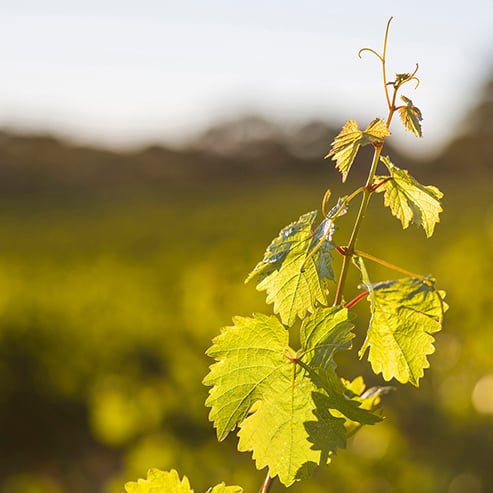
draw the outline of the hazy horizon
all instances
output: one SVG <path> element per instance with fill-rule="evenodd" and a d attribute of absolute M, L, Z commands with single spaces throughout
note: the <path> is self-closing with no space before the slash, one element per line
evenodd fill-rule
<path fill-rule="evenodd" d="M 423 154 L 436 152 L 455 133 L 465 114 L 478 99 L 478 92 L 493 69 L 493 32 L 490 25 L 493 17 L 493 4 L 485 0 L 472 0 L 464 10 L 462 2 L 414 2 L 412 7 L 385 0 L 348 7 L 315 0 L 304 2 L 241 2 L 233 4 L 224 0 L 171 2 L 145 1 L 139 3 L 91 0 L 77 5 L 51 0 L 41 6 L 32 0 L 1 3 L 0 11 L 2 49 L 0 53 L 4 77 L 0 98 L 0 126 L 23 132 L 49 133 L 77 142 L 106 147 L 137 147 L 151 143 L 176 143 L 187 139 L 218 122 L 253 114 L 281 123 L 296 124 L 317 118 L 337 125 L 350 118 L 362 121 L 386 114 L 378 61 L 368 54 L 359 60 L 356 52 L 365 45 L 380 51 L 386 20 L 393 15 L 388 54 L 389 74 L 410 71 L 419 62 L 422 85 L 415 91 L 411 86 L 405 92 L 423 112 L 424 139 L 417 142 L 396 128 L 392 129 L 405 150 Z"/>

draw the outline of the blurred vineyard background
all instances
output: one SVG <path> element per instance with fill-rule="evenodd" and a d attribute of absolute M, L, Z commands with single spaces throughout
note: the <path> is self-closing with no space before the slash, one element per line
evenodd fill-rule
<path fill-rule="evenodd" d="M 220 481 L 244 486 L 246 492 L 256 491 L 265 473 L 256 471 L 248 455 L 236 453 L 234 436 L 218 445 L 204 405 L 207 390 L 200 384 L 210 363 L 204 354 L 212 339 L 237 314 L 272 311 L 253 287 L 242 282 L 280 228 L 308 210 L 318 209 L 325 188 L 345 193 L 331 163 L 322 160 L 338 127 L 315 121 L 298 128 L 283 128 L 253 117 L 212 128 L 185 149 L 177 150 L 156 146 L 132 152 L 120 153 L 77 146 L 44 136 L 0 134 L 0 492 L 5 493 L 121 493 L 124 482 L 145 476 L 148 467 L 173 468 L 188 476 L 197 492 Z M 417 272 L 435 274 L 451 306 L 420 390 L 402 386 L 385 398 L 385 423 L 360 431 L 328 468 L 317 470 L 314 480 L 292 488 L 293 493 L 485 493 L 493 491 L 493 284 L 493 83 L 485 86 L 482 102 L 464 117 L 464 124 L 440 156 L 423 162 L 387 149 L 396 165 L 409 169 L 422 183 L 438 185 L 445 194 L 445 212 L 432 240 L 414 227 L 407 231 L 381 207 L 381 196 L 376 196 L 359 243 L 366 250 Z M 346 376 L 369 375 L 367 363 L 339 360 Z M 349 178 L 362 181 L 366 165 L 364 152 Z M 371 265 L 375 281 L 396 275 Z M 350 217 L 342 222 L 337 238 L 343 244 Z M 383 383 L 368 376 L 369 384 Z M 361 326 L 367 316 L 361 309 Z M 359 328 L 356 347 L 362 342 Z"/>

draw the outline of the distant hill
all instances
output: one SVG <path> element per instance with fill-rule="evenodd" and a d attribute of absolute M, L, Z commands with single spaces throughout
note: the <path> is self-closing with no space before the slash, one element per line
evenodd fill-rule
<path fill-rule="evenodd" d="M 40 194 L 105 193 L 133 189 L 160 189 L 183 184 L 252 179 L 285 175 L 318 174 L 325 176 L 335 171 L 322 157 L 327 153 L 336 131 L 320 122 L 313 122 L 289 132 L 276 130 L 276 126 L 265 121 L 250 118 L 213 127 L 199 137 L 186 148 L 174 149 L 156 145 L 134 151 L 122 152 L 76 145 L 59 140 L 51 136 L 33 135 L 18 135 L 5 132 L 0 133 L 0 191 L 3 195 Z"/>
<path fill-rule="evenodd" d="M 106 193 L 138 189 L 164 189 L 181 184 L 198 184 L 210 181 L 257 179 L 270 176 L 312 174 L 326 177 L 335 171 L 323 159 L 337 130 L 324 122 L 314 121 L 298 127 L 284 127 L 255 116 L 251 116 L 219 124 L 210 128 L 183 149 L 173 149 L 158 145 L 132 151 L 120 152 L 66 143 L 51 136 L 21 135 L 0 131 L 0 193 L 4 195 L 41 194 Z M 485 86 L 482 102 L 467 115 L 458 135 L 444 150 L 442 154 L 431 162 L 418 163 L 427 168 L 427 174 L 446 173 L 456 179 L 470 175 L 489 173 L 493 172 L 493 79 Z M 359 159 L 370 159 L 371 149 L 365 147 Z M 386 147 L 396 163 L 402 161 L 396 152 Z M 405 157 L 406 167 L 414 165 Z M 360 173 L 357 165 L 350 173 Z"/>
<path fill-rule="evenodd" d="M 493 77 L 484 87 L 479 103 L 465 116 L 455 138 L 432 163 L 434 169 L 442 171 L 459 178 L 463 176 L 479 176 L 483 175 L 490 176 L 493 172 Z"/>

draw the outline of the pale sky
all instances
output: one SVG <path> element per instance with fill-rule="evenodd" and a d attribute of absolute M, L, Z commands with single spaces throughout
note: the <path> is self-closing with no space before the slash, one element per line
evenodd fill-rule
<path fill-rule="evenodd" d="M 493 74 L 493 0 L 479 0 L 351 1 L 307 0 L 185 0 L 179 1 L 127 0 L 0 0 L 0 127 L 48 132 L 99 145 L 131 146 L 182 139 L 219 120 L 243 114 L 259 114 L 281 122 L 300 122 L 317 117 L 340 124 L 353 117 L 363 126 L 376 116 L 385 117 L 386 110 L 377 58 L 366 55 L 361 61 L 356 54 L 365 45 L 380 51 L 387 18 L 395 16 L 391 27 L 388 59 L 390 74 L 412 71 L 417 61 L 420 66 L 421 87 L 404 91 L 423 112 L 424 139 L 417 142 L 394 131 L 405 147 L 420 152 L 432 151 L 454 133 L 465 110 L 474 102 L 485 79 Z"/>

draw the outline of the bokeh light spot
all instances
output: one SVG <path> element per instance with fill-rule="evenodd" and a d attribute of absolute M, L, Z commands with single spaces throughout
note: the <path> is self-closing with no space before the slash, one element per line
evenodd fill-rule
<path fill-rule="evenodd" d="M 476 475 L 468 473 L 464 473 L 457 476 L 452 480 L 446 493 L 482 493 L 482 486 L 481 479 Z"/>
<path fill-rule="evenodd" d="M 493 375 L 489 374 L 482 377 L 476 384 L 473 390 L 472 394 L 472 398 L 473 404 L 475 408 L 479 413 L 486 414 L 493 414 Z"/>

